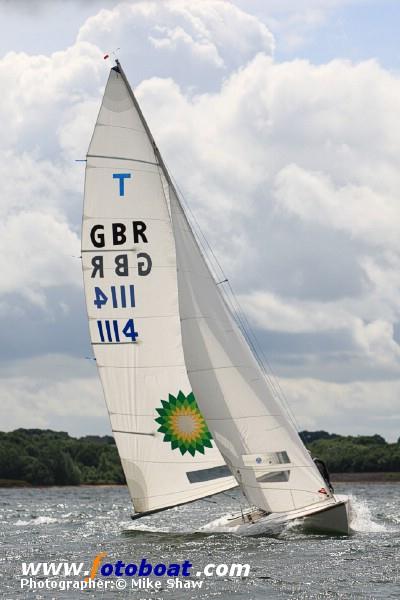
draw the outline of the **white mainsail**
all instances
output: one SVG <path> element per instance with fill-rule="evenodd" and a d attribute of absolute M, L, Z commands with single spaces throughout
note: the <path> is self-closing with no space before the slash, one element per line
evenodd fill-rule
<path fill-rule="evenodd" d="M 169 202 L 168 183 L 164 175 L 157 149 L 131 90 L 118 66 L 111 70 L 87 156 L 82 234 L 82 259 L 85 291 L 91 338 L 112 427 L 135 510 L 139 512 L 148 512 L 184 503 L 231 488 L 237 484 L 224 463 L 195 401 L 187 374 L 182 344 L 177 281 L 177 265 Z"/>
<path fill-rule="evenodd" d="M 325 483 L 298 435 L 281 406 L 273 397 L 264 375 L 225 302 L 206 264 L 175 191 L 170 187 L 171 209 L 177 255 L 179 300 L 185 360 L 191 385 L 207 423 L 226 462 L 237 479 L 250 503 L 268 512 L 285 512 L 322 502 L 331 497 Z"/>

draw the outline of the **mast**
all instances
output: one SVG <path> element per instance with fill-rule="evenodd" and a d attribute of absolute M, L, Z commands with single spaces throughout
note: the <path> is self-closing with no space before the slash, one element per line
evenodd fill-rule
<path fill-rule="evenodd" d="M 174 184 L 170 176 L 167 168 L 149 127 L 139 104 L 122 67 L 119 60 L 115 58 L 116 65 L 117 66 L 113 68 L 118 70 L 125 84 L 145 130 L 152 144 L 155 155 L 159 164 L 168 183 L 168 184 L 175 194 L 178 199 L 179 199 L 178 195 L 175 188 Z"/>

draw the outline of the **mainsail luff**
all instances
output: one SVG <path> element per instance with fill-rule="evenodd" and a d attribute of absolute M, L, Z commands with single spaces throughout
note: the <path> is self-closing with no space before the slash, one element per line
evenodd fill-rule
<path fill-rule="evenodd" d="M 178 300 L 176 256 L 169 205 L 165 192 L 169 177 L 145 120 L 119 63 L 111 71 L 87 156 L 84 213 L 82 233 L 82 260 L 91 338 L 112 426 L 133 503 L 138 512 L 154 511 L 192 501 L 233 487 L 236 483 L 224 466 L 218 450 L 212 447 L 201 420 L 196 412 L 183 356 Z M 176 407 L 179 400 L 184 411 L 194 414 L 203 437 L 191 444 L 178 444 L 163 420 L 166 407 Z"/>

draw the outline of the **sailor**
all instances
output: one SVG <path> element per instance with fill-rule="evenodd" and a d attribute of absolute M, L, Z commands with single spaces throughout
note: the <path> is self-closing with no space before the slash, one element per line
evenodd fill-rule
<path fill-rule="evenodd" d="M 313 457 L 313 461 L 318 469 L 329 489 L 333 494 L 334 490 L 334 489 L 331 483 L 330 478 L 329 472 L 325 463 L 323 460 L 317 457 Z"/>

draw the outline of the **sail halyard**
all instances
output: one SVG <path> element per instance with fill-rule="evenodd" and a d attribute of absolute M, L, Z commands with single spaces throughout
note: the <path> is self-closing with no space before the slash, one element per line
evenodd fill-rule
<path fill-rule="evenodd" d="M 118 61 L 116 67 L 111 70 L 87 156 L 85 184 L 85 197 L 82 233 L 82 261 L 91 339 L 112 427 L 131 496 L 137 512 L 149 513 L 188 502 L 233 488 L 236 484 L 217 449 L 192 393 L 183 355 L 178 299 L 176 255 L 169 202 L 165 192 L 165 178 L 170 186 L 170 178 L 142 113 Z"/>

